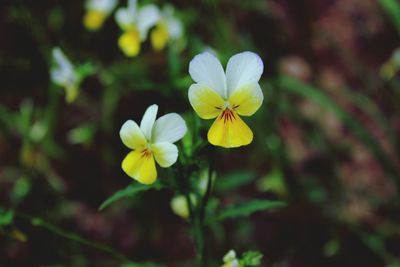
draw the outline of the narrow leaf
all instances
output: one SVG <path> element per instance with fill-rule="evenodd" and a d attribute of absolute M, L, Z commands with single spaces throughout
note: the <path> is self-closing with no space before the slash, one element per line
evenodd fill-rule
<path fill-rule="evenodd" d="M 257 200 L 252 200 L 247 202 L 233 205 L 225 208 L 220 213 L 216 215 L 216 220 L 223 220 L 228 218 L 232 218 L 248 216 L 255 212 L 260 211 L 285 207 L 286 203 L 282 201 L 268 200 L 259 200 L 255 199 Z"/>
<path fill-rule="evenodd" d="M 215 190 L 218 192 L 223 192 L 235 190 L 235 189 L 250 183 L 255 180 L 257 176 L 254 172 L 246 171 L 236 171 L 238 172 L 233 172 L 216 179 L 215 186 Z"/>
<path fill-rule="evenodd" d="M 150 185 L 146 185 L 135 182 L 120 190 L 116 192 L 104 201 L 99 208 L 100 211 L 104 209 L 110 205 L 111 204 L 123 198 L 135 196 L 137 193 L 151 189 L 157 189 L 157 190 L 161 188 L 161 185 L 157 180 L 154 184 Z"/>

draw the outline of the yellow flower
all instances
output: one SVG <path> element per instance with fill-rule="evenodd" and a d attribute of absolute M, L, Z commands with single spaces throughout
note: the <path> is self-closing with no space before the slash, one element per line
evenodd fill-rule
<path fill-rule="evenodd" d="M 121 36 L 118 41 L 118 45 L 125 55 L 129 57 L 133 57 L 139 54 L 141 42 L 144 42 L 147 38 L 148 30 L 155 25 L 159 19 L 159 10 L 156 5 L 149 4 L 142 7 L 138 8 L 136 0 L 128 0 L 127 8 L 119 8 L 116 13 L 115 16 L 116 21 L 119 26 L 124 32 Z"/>
<path fill-rule="evenodd" d="M 157 177 L 157 172 L 155 162 L 157 162 L 160 166 L 165 168 L 170 166 L 175 163 L 178 157 L 178 149 L 173 143 L 179 140 L 185 135 L 187 128 L 185 123 L 181 116 L 175 113 L 170 113 L 156 119 L 158 109 L 158 105 L 151 105 L 146 111 L 140 123 L 140 128 L 134 121 L 129 120 L 122 125 L 120 132 L 120 136 L 123 143 L 132 150 L 125 158 L 122 162 L 122 168 L 127 175 L 141 183 L 146 184 L 150 184 L 154 183 Z"/>
<path fill-rule="evenodd" d="M 60 48 L 56 47 L 52 51 L 53 60 L 56 66 L 52 67 L 50 74 L 52 81 L 56 84 L 64 88 L 66 95 L 66 103 L 70 103 L 74 101 L 78 95 L 79 89 L 79 84 L 80 82 L 77 74 L 75 71 L 74 67 L 68 59 L 64 54 Z"/>
<path fill-rule="evenodd" d="M 169 41 L 170 42 L 177 40 L 182 37 L 183 31 L 183 27 L 181 22 L 174 14 L 174 8 L 170 5 L 165 5 L 160 15 L 160 18 L 156 26 L 151 33 L 151 43 L 154 50 L 159 51 L 165 48 Z"/>
<path fill-rule="evenodd" d="M 227 148 L 238 147 L 250 144 L 253 138 L 253 134 L 251 130 L 239 116 L 251 116 L 256 112 L 263 102 L 263 93 L 258 83 L 263 71 L 263 63 L 261 59 L 257 54 L 250 52 L 243 52 L 235 55 L 229 59 L 225 73 L 221 64 L 215 56 L 208 52 L 205 52 L 194 57 L 190 63 L 189 68 L 189 72 L 192 78 L 196 83 L 191 85 L 189 89 L 188 95 L 190 103 L 197 114 L 204 119 L 216 119 L 212 125 L 208 132 L 208 139 L 211 144 Z"/>
<path fill-rule="evenodd" d="M 105 20 L 109 15 L 115 7 L 117 4 L 117 0 L 87 0 L 85 5 L 86 11 L 86 12 L 83 19 L 83 23 L 86 28 L 91 31 L 95 31 L 99 29 L 103 24 Z"/>
<path fill-rule="evenodd" d="M 239 261 L 236 256 L 236 254 L 234 250 L 230 250 L 224 257 L 223 259 L 224 265 L 223 263 L 222 267 L 240 267 L 240 265 Z"/>

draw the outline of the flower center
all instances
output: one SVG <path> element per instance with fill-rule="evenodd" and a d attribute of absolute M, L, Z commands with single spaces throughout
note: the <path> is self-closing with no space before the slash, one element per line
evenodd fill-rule
<path fill-rule="evenodd" d="M 224 123 L 231 122 L 235 119 L 236 119 L 235 116 L 234 112 L 230 109 L 228 108 L 226 108 L 222 111 L 220 119 L 224 121 Z"/>
<path fill-rule="evenodd" d="M 142 158 L 148 158 L 152 156 L 152 151 L 148 148 L 146 148 L 142 150 L 141 155 Z"/>

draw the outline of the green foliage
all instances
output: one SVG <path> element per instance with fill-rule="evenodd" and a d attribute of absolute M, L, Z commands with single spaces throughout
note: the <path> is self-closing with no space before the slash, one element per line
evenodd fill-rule
<path fill-rule="evenodd" d="M 392 22 L 396 28 L 400 35 L 400 3 L 396 0 L 380 0 L 379 2 L 392 21 Z"/>
<path fill-rule="evenodd" d="M 80 126 L 69 131 L 67 138 L 68 138 L 69 143 L 74 144 L 83 144 L 91 142 L 95 133 L 96 128 L 95 125 L 89 123 Z"/>
<path fill-rule="evenodd" d="M 2 226 L 6 226 L 12 224 L 14 219 L 14 210 L 10 209 L 7 210 L 0 207 L 0 227 Z"/>
<path fill-rule="evenodd" d="M 337 254 L 340 249 L 340 244 L 338 240 L 337 239 L 333 239 L 329 241 L 324 245 L 323 251 L 324 249 L 324 255 L 328 257 L 331 257 Z"/>
<path fill-rule="evenodd" d="M 257 176 L 254 172 L 250 171 L 235 171 L 237 172 L 232 172 L 217 178 L 215 184 L 215 191 L 219 192 L 223 192 L 232 191 L 238 188 L 251 183 L 252 182 L 257 178 Z"/>
<path fill-rule="evenodd" d="M 137 182 L 134 182 L 123 189 L 122 189 L 118 191 L 113 194 L 108 198 L 100 205 L 99 210 L 103 210 L 104 209 L 113 203 L 123 198 L 129 197 L 133 197 L 140 192 L 146 191 L 151 189 L 155 189 L 157 190 L 161 189 L 161 185 L 159 181 L 156 181 L 154 184 L 150 185 L 141 184 Z"/>
<path fill-rule="evenodd" d="M 275 193 L 280 196 L 285 196 L 288 192 L 284 179 L 283 173 L 280 169 L 276 168 L 277 169 L 274 169 L 268 174 L 257 181 L 257 189 L 263 192 L 271 192 Z"/>
<path fill-rule="evenodd" d="M 216 220 L 223 220 L 231 218 L 244 217 L 248 216 L 258 211 L 263 211 L 273 209 L 282 208 L 286 206 L 286 203 L 282 201 L 266 200 L 259 199 L 255 199 L 247 202 L 237 204 L 226 207 L 214 216 L 216 218 L 210 218 L 211 221 Z"/>
<path fill-rule="evenodd" d="M 260 266 L 263 256 L 263 254 L 258 251 L 248 251 L 244 253 L 243 252 L 240 262 L 241 266 L 245 267 L 256 266 Z"/>

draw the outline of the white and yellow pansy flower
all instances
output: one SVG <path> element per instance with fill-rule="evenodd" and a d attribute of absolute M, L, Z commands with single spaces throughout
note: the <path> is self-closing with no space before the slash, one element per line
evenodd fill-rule
<path fill-rule="evenodd" d="M 234 250 L 230 250 L 223 258 L 224 265 L 223 263 L 222 267 L 240 267 L 240 264 L 238 259 L 237 258 L 236 254 Z"/>
<path fill-rule="evenodd" d="M 161 11 L 160 18 L 155 27 L 151 32 L 151 42 L 153 49 L 157 51 L 161 51 L 170 42 L 172 42 L 181 38 L 183 34 L 183 26 L 181 21 L 176 17 L 174 7 L 170 5 L 165 5 Z"/>
<path fill-rule="evenodd" d="M 220 62 L 215 56 L 208 52 L 205 52 L 194 57 L 190 63 L 189 68 L 189 72 L 192 78 L 196 83 L 191 85 L 189 89 L 188 95 L 190 103 L 197 114 L 204 119 L 216 119 L 212 125 L 208 132 L 208 139 L 211 144 L 227 148 L 244 146 L 250 144 L 253 138 L 253 134 L 251 130 L 239 116 L 251 116 L 258 110 L 263 101 L 263 94 L 258 82 L 263 72 L 263 63 L 260 57 L 256 54 L 252 52 L 243 52 L 235 55 L 230 58 L 225 72 Z"/>
<path fill-rule="evenodd" d="M 154 183 L 157 177 L 156 162 L 163 168 L 169 167 L 177 161 L 178 155 L 178 149 L 173 143 L 181 139 L 185 134 L 187 130 L 185 122 L 180 115 L 174 113 L 170 113 L 162 116 L 156 120 L 158 106 L 154 104 L 148 107 L 142 119 L 139 127 L 137 123 L 131 120 L 126 121 L 122 126 L 119 134 L 123 143 L 132 150 L 125 158 L 122 162 L 122 168 L 127 175 L 141 183 L 146 184 L 150 184 Z"/>
<path fill-rule="evenodd" d="M 69 103 L 73 102 L 76 98 L 78 94 L 80 80 L 76 72 L 74 67 L 68 59 L 64 54 L 60 48 L 56 47 L 52 49 L 52 54 L 54 65 L 50 71 L 51 80 L 56 84 L 64 88 L 66 93 L 66 102 Z"/>
<path fill-rule="evenodd" d="M 106 19 L 111 13 L 116 6 L 118 2 L 117 0 L 87 0 L 85 3 L 85 7 L 86 11 L 83 19 L 83 23 L 86 28 L 91 31 L 95 31 L 99 29 L 103 24 Z"/>
<path fill-rule="evenodd" d="M 147 38 L 148 30 L 155 25 L 159 19 L 160 15 L 160 12 L 157 6 L 150 4 L 140 7 L 137 6 L 137 0 L 128 0 L 128 4 L 126 8 L 119 8 L 115 14 L 115 18 L 117 23 L 124 32 L 120 37 L 118 41 L 119 46 L 126 56 L 133 57 L 139 54 L 141 42 L 144 42 Z"/>

